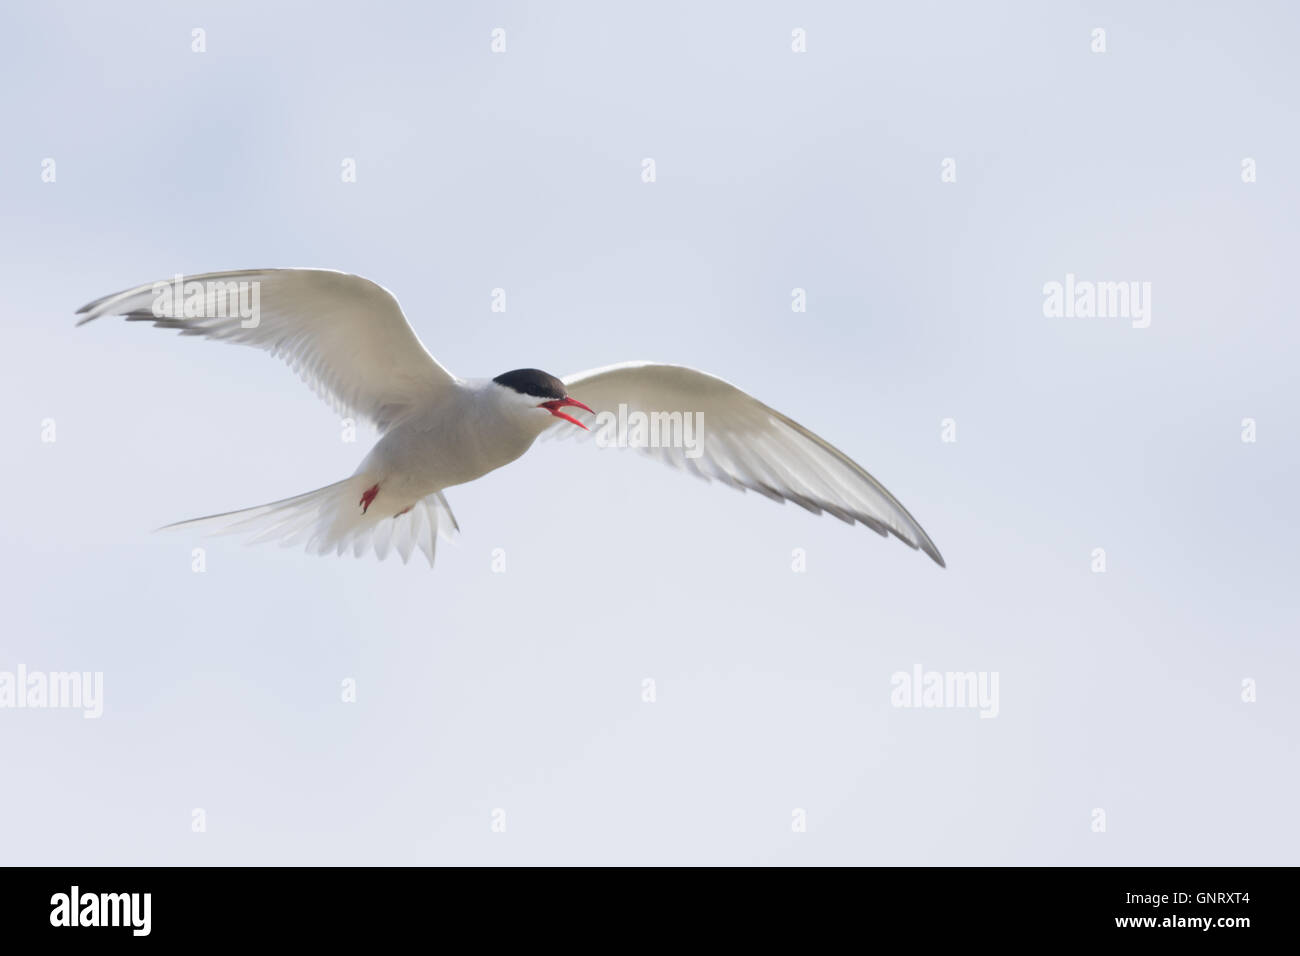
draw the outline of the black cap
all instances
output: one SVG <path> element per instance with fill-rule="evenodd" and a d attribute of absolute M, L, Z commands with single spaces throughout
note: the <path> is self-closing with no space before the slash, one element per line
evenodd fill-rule
<path fill-rule="evenodd" d="M 544 399 L 563 399 L 567 393 L 563 382 L 556 377 L 538 369 L 517 369 L 502 374 L 492 379 L 495 383 L 508 387 L 522 394 Z"/>

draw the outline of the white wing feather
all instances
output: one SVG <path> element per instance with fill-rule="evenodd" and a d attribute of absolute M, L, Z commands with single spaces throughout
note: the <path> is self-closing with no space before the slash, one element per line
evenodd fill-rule
<path fill-rule="evenodd" d="M 235 344 L 251 345 L 281 358 L 340 414 L 365 417 L 383 431 L 457 380 L 425 349 L 405 318 L 396 299 L 386 289 L 362 277 L 334 271 L 307 269 L 262 269 L 183 276 L 185 283 L 257 283 L 259 312 L 256 325 L 245 329 L 243 316 L 227 302 L 219 314 L 181 318 L 155 314 L 154 307 L 166 279 L 101 298 L 79 309 L 81 324 L 106 315 L 122 315 L 130 321 L 151 321 L 153 325 Z"/>
<path fill-rule="evenodd" d="M 883 535 L 890 533 L 944 567 L 943 557 L 920 525 L 881 484 L 846 455 L 815 434 L 724 380 L 688 367 L 642 362 L 630 362 L 566 376 L 563 380 L 571 395 L 596 411 L 617 414 L 620 403 L 629 411 L 703 413 L 699 457 L 687 458 L 683 446 L 644 449 L 666 463 L 743 490 L 751 489 L 779 502 L 792 501 L 815 514 L 828 513 L 848 523 L 861 523 Z M 578 412 L 589 426 L 597 427 L 585 412 Z M 592 435 L 570 427 L 566 434 Z"/>

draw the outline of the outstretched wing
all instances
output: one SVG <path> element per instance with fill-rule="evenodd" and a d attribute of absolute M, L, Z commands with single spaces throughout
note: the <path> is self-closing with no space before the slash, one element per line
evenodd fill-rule
<path fill-rule="evenodd" d="M 643 449 L 668 464 L 743 490 L 748 488 L 779 502 L 790 500 L 815 514 L 828 513 L 850 524 L 861 523 L 883 535 L 891 533 L 913 548 L 920 548 L 942 567 L 945 561 L 925 531 L 888 490 L 849 457 L 812 432 L 725 381 L 687 367 L 635 361 L 579 373 L 562 379 L 572 396 L 590 406 L 598 418 L 577 411 L 594 431 L 590 433 L 569 427 L 568 433 L 582 436 L 601 433 L 601 412 L 617 416 L 620 404 L 627 406 L 627 413 L 702 413 L 697 456 L 683 445 Z"/>
<path fill-rule="evenodd" d="M 281 358 L 340 414 L 363 416 L 383 430 L 457 380 L 424 348 L 390 292 L 365 278 L 335 271 L 307 269 L 261 269 L 182 276 L 179 297 L 175 280 L 151 283 L 101 298 L 79 309 L 80 325 L 107 314 L 230 343 L 250 345 Z"/>

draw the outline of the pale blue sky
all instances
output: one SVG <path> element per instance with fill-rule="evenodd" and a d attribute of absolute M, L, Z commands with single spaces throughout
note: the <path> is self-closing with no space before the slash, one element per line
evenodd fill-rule
<path fill-rule="evenodd" d="M 1295 863 L 1297 859 L 1297 425 L 1295 265 L 1300 159 L 1295 11 L 1289 4 L 550 4 L 152 3 L 123 8 L 87 2 L 6 7 L 0 15 L 0 262 L 9 345 L 0 355 L 7 500 L 0 668 L 103 671 L 104 715 L 0 709 L 0 863 Z M 534 365 L 558 374 L 638 357 L 694 365 L 725 377 L 819 432 L 879 477 L 919 519 L 949 561 L 946 571 L 892 540 L 674 474 L 631 453 L 544 442 L 515 465 L 447 494 L 463 532 L 429 569 L 149 533 L 161 523 L 284 497 L 344 477 L 369 447 L 340 442 L 338 420 L 291 373 L 263 355 L 109 321 L 74 330 L 72 311 L 99 295 L 175 273 L 289 264 L 366 274 L 394 291 L 429 349 L 462 376 Z M 918 664 L 929 670 L 999 672 L 1000 716 L 891 708 L 890 675 Z M 1064 276 L 1152 283 L 1152 322 L 1044 318 L 1041 287 Z M 790 312 L 791 288 L 807 288 L 808 312 Z M 339 182 L 344 157 L 357 159 L 358 183 Z M 342 679 L 357 680 L 358 703 L 339 702 Z M 507 289 L 508 312 L 488 310 L 494 287 Z M 806 28 L 808 53 L 790 52 L 793 28 Z M 1089 52 L 1093 28 L 1107 30 L 1107 53 Z M 207 547 L 207 572 L 191 573 L 194 546 Z M 642 158 L 656 159 L 657 183 L 640 182 Z M 494 27 L 506 29 L 507 53 L 489 52 Z M 939 182 L 944 157 L 957 160 L 957 182 Z M 207 53 L 191 53 L 192 28 L 206 29 Z M 490 832 L 492 809 L 506 809 L 507 833 Z M 207 833 L 190 832 L 194 807 L 207 811 Z M 807 551 L 807 573 L 791 573 L 792 549 Z M 793 809 L 807 810 L 808 832 L 791 833 Z M 1241 442 L 1242 419 L 1256 419 L 1258 441 Z M 1258 182 L 1241 182 L 1244 157 L 1257 161 Z"/>

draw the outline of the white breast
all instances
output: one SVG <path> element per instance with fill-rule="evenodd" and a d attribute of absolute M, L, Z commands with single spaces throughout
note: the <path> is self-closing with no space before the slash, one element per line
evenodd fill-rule
<path fill-rule="evenodd" d="M 375 476 L 391 493 L 421 498 L 436 491 L 474 480 L 521 457 L 550 422 L 545 416 L 521 414 L 519 403 L 510 401 L 507 391 L 487 380 L 468 380 L 447 391 L 437 401 L 399 423 L 384 435 L 357 470 Z"/>

